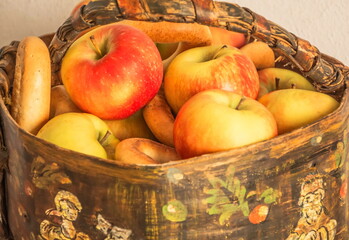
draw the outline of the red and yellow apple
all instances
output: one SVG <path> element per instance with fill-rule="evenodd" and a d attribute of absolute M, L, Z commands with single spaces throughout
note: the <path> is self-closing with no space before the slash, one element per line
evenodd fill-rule
<path fill-rule="evenodd" d="M 120 119 L 127 118 L 140 109 L 155 96 L 161 86 L 163 75 L 163 69 L 161 57 L 153 41 L 144 33 L 140 30 L 131 26 L 120 24 L 109 24 L 94 29 L 88 32 L 76 40 L 68 49 L 62 61 L 61 70 L 61 75 L 62 81 L 71 99 L 81 110 L 95 115 L 103 119 Z"/>
<path fill-rule="evenodd" d="M 201 91 L 209 89 L 222 89 L 235 92 L 242 95 L 252 98 L 256 98 L 259 90 L 259 81 L 257 71 L 252 61 L 237 48 L 224 45 L 216 45 L 212 46 L 196 47 L 185 51 L 176 56 L 173 61 L 169 65 L 164 77 L 164 90 L 166 98 L 174 113 L 177 113 L 183 104 L 192 96 Z"/>
<path fill-rule="evenodd" d="M 288 89 L 293 88 L 298 89 L 302 89 L 314 91 L 316 90 L 312 84 L 304 77 L 298 73 L 292 70 L 285 69 L 273 67 L 271 68 L 266 68 L 258 71 L 260 89 L 257 98 L 261 98 L 264 95 L 272 91 L 283 89 Z"/>
<path fill-rule="evenodd" d="M 277 126 L 273 115 L 260 103 L 256 100 L 228 91 L 217 89 L 211 89 L 199 93 L 190 98 L 182 107 L 176 117 L 174 125 L 174 141 L 175 149 L 182 158 L 188 158 L 204 154 L 227 150 L 269 139 L 277 135 Z"/>
<path fill-rule="evenodd" d="M 302 89 L 282 89 L 280 90 L 273 91 L 261 97 L 258 101 L 264 105 L 273 115 L 277 123 L 279 135 L 280 134 L 288 132 L 314 122 L 334 111 L 334 110 L 338 108 L 339 104 L 334 98 L 326 94 L 319 92 Z"/>

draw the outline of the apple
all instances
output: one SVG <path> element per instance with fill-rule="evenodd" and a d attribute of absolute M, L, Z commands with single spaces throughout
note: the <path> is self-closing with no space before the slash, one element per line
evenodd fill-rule
<path fill-rule="evenodd" d="M 82 153 L 106 159 L 107 158 L 113 157 L 115 148 L 119 140 L 115 138 L 104 121 L 94 115 L 86 113 L 74 113 L 69 113 L 61 114 L 51 119 L 41 128 L 37 134 L 38 137 L 61 147 Z"/>
<path fill-rule="evenodd" d="M 120 119 L 127 118 L 140 109 L 156 95 L 162 83 L 163 71 L 162 60 L 154 42 L 144 33 L 140 30 L 134 27 L 128 25 L 112 23 L 104 26 L 100 26 L 88 32 L 79 38 L 70 46 L 62 60 L 61 69 L 61 75 L 62 81 L 71 99 L 83 112 L 87 112 L 97 116 L 103 119 Z"/>
<path fill-rule="evenodd" d="M 334 98 L 326 94 L 319 92 L 302 89 L 282 89 L 273 91 L 261 97 L 258 101 L 264 105 L 273 115 L 277 123 L 279 134 L 286 133 L 316 121 L 338 108 L 339 104 Z"/>
<path fill-rule="evenodd" d="M 270 67 L 275 67 L 275 56 L 274 52 L 269 46 L 267 43 L 259 41 L 256 41 L 248 43 L 240 48 L 241 51 L 248 56 L 249 56 L 255 65 L 257 69 L 262 69 Z"/>
<path fill-rule="evenodd" d="M 245 35 L 241 33 L 231 31 L 221 28 L 215 27 L 211 27 L 210 25 L 209 29 L 211 33 L 212 37 L 212 41 L 211 45 L 221 45 L 223 44 L 231 46 L 238 48 L 240 48 L 246 44 L 247 39 Z"/>
<path fill-rule="evenodd" d="M 58 115 L 69 112 L 81 112 L 81 111 L 71 100 L 68 94 L 65 89 L 64 85 L 56 85 L 51 88 L 50 110 L 50 119 Z"/>
<path fill-rule="evenodd" d="M 260 88 L 257 99 L 268 93 L 275 90 L 292 88 L 309 90 L 316 91 L 313 85 L 304 77 L 298 73 L 292 70 L 285 69 L 274 67 L 266 68 L 258 71 Z"/>
<path fill-rule="evenodd" d="M 127 118 L 123 119 L 109 120 L 105 120 L 103 121 L 107 124 L 114 136 L 120 140 L 124 140 L 124 139 L 137 137 L 138 138 L 145 138 L 154 140 L 156 139 L 151 131 L 148 126 L 143 117 L 143 109 L 138 110 L 138 111 Z"/>
<path fill-rule="evenodd" d="M 175 149 L 182 158 L 188 158 L 208 153 L 212 153 L 220 151 L 224 151 L 269 139 L 277 135 L 277 126 L 273 115 L 260 103 L 256 100 L 229 91 L 218 89 L 212 89 L 198 93 L 192 97 L 183 105 L 175 119 L 173 132 Z"/>
<path fill-rule="evenodd" d="M 165 96 L 174 113 L 177 113 L 183 104 L 192 96 L 201 91 L 209 89 L 222 89 L 232 91 L 251 98 L 257 98 L 259 87 L 259 81 L 257 71 L 252 61 L 237 48 L 224 45 L 215 45 L 211 46 L 198 47 L 186 50 L 175 57 L 168 67 L 164 77 L 164 88 Z"/>

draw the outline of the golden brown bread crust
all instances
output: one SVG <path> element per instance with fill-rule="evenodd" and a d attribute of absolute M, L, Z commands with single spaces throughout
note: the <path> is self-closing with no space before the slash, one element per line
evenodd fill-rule
<path fill-rule="evenodd" d="M 144 107 L 143 111 L 143 115 L 146 122 L 149 128 L 152 132 L 159 142 L 172 147 L 174 146 L 173 139 L 173 133 L 174 117 L 162 91 L 160 90 L 156 96 Z"/>
<path fill-rule="evenodd" d="M 19 44 L 17 54 L 12 94 L 11 113 L 14 120 L 18 123 L 20 127 L 33 134 L 36 134 L 43 124 L 49 119 L 50 107 L 51 72 L 51 63 L 48 49 L 45 43 L 38 37 L 32 36 L 27 36 Z"/>

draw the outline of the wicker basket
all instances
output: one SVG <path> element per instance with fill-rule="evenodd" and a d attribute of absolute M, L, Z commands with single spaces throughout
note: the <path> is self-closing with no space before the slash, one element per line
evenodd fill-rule
<path fill-rule="evenodd" d="M 11 117 L 8 110 L 18 41 L 3 48 L 0 53 L 1 113 L 1 181 L 0 208 L 1 212 L 0 231 L 1 239 L 29 240 L 38 239 L 154 239 L 165 240 L 184 239 L 193 240 L 220 239 L 252 240 L 259 239 L 329 239 L 349 240 L 349 198 L 346 188 L 349 176 L 348 141 L 349 93 L 347 88 L 349 69 L 337 60 L 323 54 L 308 42 L 299 38 L 248 9 L 229 3 L 196 0 L 172 1 L 168 0 L 138 1 L 126 1 L 96 0 L 80 8 L 80 15 L 69 19 L 59 28 L 54 36 L 50 34 L 42 37 L 50 47 L 53 73 L 58 73 L 61 58 L 74 39 L 80 32 L 92 27 L 126 19 L 149 21 L 165 21 L 211 25 L 246 34 L 251 40 L 257 39 L 268 43 L 279 56 L 283 57 L 280 66 L 293 68 L 312 81 L 319 91 L 330 94 L 340 100 L 340 106 L 335 112 L 312 124 L 267 141 L 232 150 L 159 165 L 146 165 L 130 167 L 121 166 L 112 161 L 91 157 L 61 148 L 37 138 L 20 128 Z"/>

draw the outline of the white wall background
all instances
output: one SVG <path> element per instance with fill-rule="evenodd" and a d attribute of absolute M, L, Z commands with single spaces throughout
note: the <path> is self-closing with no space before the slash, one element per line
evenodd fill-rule
<path fill-rule="evenodd" d="M 233 2 L 250 9 L 255 12 L 276 23 L 298 36 L 308 41 L 318 48 L 321 52 L 326 53 L 349 65 L 349 0 L 317 0 L 315 1 L 307 0 L 220 0 L 225 1 Z M 0 0 L 0 46 L 8 45 L 12 40 L 19 40 L 25 36 L 32 35 L 38 35 L 53 32 L 61 25 L 68 16 L 71 10 L 80 0 Z"/>

